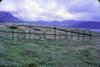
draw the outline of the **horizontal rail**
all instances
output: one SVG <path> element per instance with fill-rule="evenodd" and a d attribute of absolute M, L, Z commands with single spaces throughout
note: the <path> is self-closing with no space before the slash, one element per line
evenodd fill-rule
<path fill-rule="evenodd" d="M 91 39 L 92 37 L 96 37 L 97 36 L 91 33 L 93 32 L 86 30 L 81 30 L 83 31 L 70 29 L 68 30 L 69 29 L 65 29 L 54 27 L 47 27 L 43 26 L 45 27 L 41 26 L 35 26 L 21 25 L 13 25 L 11 26 L 15 27 L 13 26 L 18 27 L 17 29 L 13 29 L 10 27 L 11 25 L 5 25 L 6 26 L 11 30 L 6 30 L 8 31 L 4 30 L 0 30 L 0 33 L 8 33 L 13 34 L 10 36 L 15 37 L 13 36 L 17 34 L 18 36 L 23 35 L 24 37 L 28 37 L 25 35 L 28 34 L 29 35 L 29 39 L 32 35 L 32 34 L 37 35 L 41 35 L 46 36 L 51 35 L 55 38 L 53 39 L 56 39 L 56 37 L 64 36 L 68 37 L 66 36 L 70 36 L 71 40 L 75 35 L 76 38 L 76 35 L 79 40 L 81 36 L 83 39 L 84 39 L 88 37 Z M 26 26 L 29 30 L 24 29 L 25 26 L 26 29 Z M 23 28 L 21 28 L 22 26 Z M 58 31 L 60 32 L 57 32 Z"/>
<path fill-rule="evenodd" d="M 0 31 L 0 32 L 5 33 L 14 33 L 27 34 L 32 34 L 45 35 L 69 35 L 67 34 L 49 34 L 45 33 L 47 34 L 43 33 L 37 33 L 29 32 L 25 32 L 21 31 L 23 32 L 11 31 Z M 80 35 L 89 36 L 93 36 L 94 37 L 96 35 L 92 35 L 82 34 L 78 34 Z M 79 35 L 77 34 L 69 34 L 73 36 L 75 35 Z"/>

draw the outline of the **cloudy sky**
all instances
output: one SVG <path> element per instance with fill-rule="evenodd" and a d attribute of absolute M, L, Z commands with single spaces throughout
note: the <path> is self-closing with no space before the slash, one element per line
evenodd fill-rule
<path fill-rule="evenodd" d="M 58 20 L 58 21 L 65 20 L 85 20 L 89 21 L 92 20 L 96 21 L 100 21 L 100 2 L 99 4 L 98 0 L 3 0 L 0 5 L 0 11 L 6 11 L 10 12 L 15 16 L 21 19 L 26 20 L 47 20 L 51 21 Z"/>

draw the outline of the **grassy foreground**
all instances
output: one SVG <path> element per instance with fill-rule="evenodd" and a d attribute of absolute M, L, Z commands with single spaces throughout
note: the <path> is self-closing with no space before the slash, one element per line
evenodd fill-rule
<path fill-rule="evenodd" d="M 91 41 L 73 41 L 61 40 L 63 41 L 58 40 L 52 41 L 54 40 L 37 40 L 27 41 L 29 40 L 23 41 L 18 41 L 8 40 L 4 40 L 0 42 L 0 66 L 13 67 L 98 67 L 99 63 L 98 58 L 97 60 L 96 55 L 97 57 L 95 49 L 94 50 L 93 45 L 95 45 L 95 43 Z"/>

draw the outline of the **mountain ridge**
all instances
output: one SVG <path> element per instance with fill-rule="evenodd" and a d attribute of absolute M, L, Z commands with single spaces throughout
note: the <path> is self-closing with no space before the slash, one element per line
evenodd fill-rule
<path fill-rule="evenodd" d="M 56 26 L 60 27 L 73 28 L 82 28 L 95 29 L 100 29 L 100 22 L 98 21 L 86 21 L 74 20 L 70 20 L 56 21 L 47 21 L 43 20 L 31 21 L 25 21 L 18 18 L 12 15 L 11 13 L 3 11 L 0 11 L 0 23 L 13 23 L 17 24 L 30 25 L 35 25 L 48 26 Z"/>
<path fill-rule="evenodd" d="M 9 23 L 14 22 L 21 22 L 21 20 L 12 15 L 10 12 L 2 11 L 0 11 L 0 23 L 6 23 L 11 22 Z"/>

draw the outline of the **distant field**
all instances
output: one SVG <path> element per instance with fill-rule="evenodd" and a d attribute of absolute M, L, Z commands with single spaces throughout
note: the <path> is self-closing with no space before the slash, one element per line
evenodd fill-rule
<path fill-rule="evenodd" d="M 41 39 L 43 40 L 35 39 L 31 40 L 33 39 L 28 40 L 30 39 L 24 40 L 10 39 L 11 37 L 10 38 L 11 33 L 10 35 L 6 34 L 0 33 L 0 66 L 2 67 L 6 66 L 7 67 L 12 67 L 10 66 L 15 67 L 99 67 L 100 65 L 100 60 L 98 58 L 97 49 L 93 47 L 96 45 L 96 42 L 92 40 L 80 40 L 82 39 L 78 40 L 51 40 Z M 6 26 L 7 27 L 1 26 L 0 27 L 0 31 L 12 31 L 11 29 Z M 25 30 L 27 32 L 29 29 L 26 27 L 21 27 L 17 29 Z M 38 28 L 34 29 L 37 30 L 37 29 Z M 63 32 L 58 32 L 61 33 Z M 44 30 L 43 28 L 42 30 Z M 51 31 L 50 33 L 52 33 Z"/>

